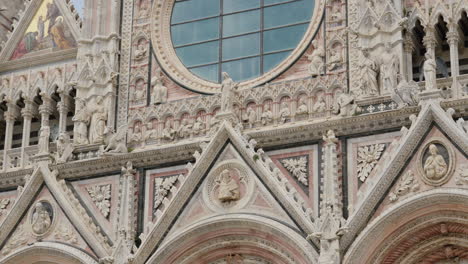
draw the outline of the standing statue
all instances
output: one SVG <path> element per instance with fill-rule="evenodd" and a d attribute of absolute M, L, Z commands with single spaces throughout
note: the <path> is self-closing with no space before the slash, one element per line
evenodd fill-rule
<path fill-rule="evenodd" d="M 88 111 L 91 115 L 91 118 L 89 128 L 89 134 L 88 138 L 90 144 L 100 144 L 104 142 L 104 134 L 106 129 L 107 115 L 107 110 L 103 102 L 103 96 L 97 96 L 94 103 L 89 106 Z"/>
<path fill-rule="evenodd" d="M 331 55 L 328 62 L 328 70 L 331 71 L 337 69 L 343 62 L 343 50 L 341 46 L 338 46 L 338 47 L 331 49 L 330 54 L 331 52 Z"/>
<path fill-rule="evenodd" d="M 78 110 L 72 120 L 73 120 L 75 124 L 74 129 L 74 138 L 73 140 L 75 145 L 80 145 L 89 144 L 88 135 L 89 115 L 86 110 L 84 106 L 79 110 Z"/>
<path fill-rule="evenodd" d="M 370 55 L 369 50 L 363 49 L 361 59 L 359 65 L 360 71 L 359 75 L 360 81 L 360 85 L 359 89 L 362 96 L 373 96 L 378 95 L 378 85 L 377 78 L 378 72 L 376 63 L 370 59 Z"/>
<path fill-rule="evenodd" d="M 430 155 L 426 160 L 424 164 L 424 172 L 428 179 L 433 180 L 438 180 L 445 176 L 448 170 L 448 168 L 447 164 L 442 156 L 443 155 L 438 154 L 438 149 L 436 145 L 432 144 L 429 147 L 429 151 Z"/>
<path fill-rule="evenodd" d="M 160 77 L 155 76 L 151 79 L 152 91 L 151 103 L 157 105 L 155 104 L 159 104 L 166 103 L 168 94 L 167 91 L 167 87 L 164 86 Z"/>
<path fill-rule="evenodd" d="M 437 88 L 436 83 L 436 62 L 434 58 L 429 54 L 431 53 L 426 53 L 425 56 L 426 59 L 423 65 L 423 69 L 425 81 L 425 87 L 427 91 L 434 90 L 438 89 Z"/>
<path fill-rule="evenodd" d="M 240 193 L 239 186 L 235 179 L 233 179 L 231 175 L 229 170 L 225 169 L 226 170 L 223 170 L 217 181 L 219 185 L 218 198 L 221 202 L 229 202 L 238 200 L 240 197 Z"/>
<path fill-rule="evenodd" d="M 32 216 L 32 229 L 35 234 L 40 235 L 41 235 L 47 232 L 47 231 L 51 225 L 52 221 L 51 217 L 49 213 L 44 206 L 45 205 L 41 202 L 37 202 L 35 206 L 34 212 Z"/>
<path fill-rule="evenodd" d="M 42 126 L 40 129 L 38 144 L 39 150 L 39 154 L 48 154 L 49 152 L 49 145 L 50 131 L 50 127 L 48 126 Z"/>
<path fill-rule="evenodd" d="M 223 72 L 222 75 L 223 79 L 221 85 L 221 112 L 224 113 L 228 112 L 232 112 L 233 108 L 233 102 L 234 94 L 237 93 L 238 85 L 238 83 L 234 82 L 230 76 L 225 72 Z"/>
<path fill-rule="evenodd" d="M 398 84 L 397 79 L 399 72 L 399 59 L 397 55 L 392 52 L 392 47 L 390 43 L 386 43 L 385 47 L 384 52 L 381 57 L 382 63 L 381 61 L 380 71 L 381 75 L 382 93 L 389 92 L 393 90 Z"/>
<path fill-rule="evenodd" d="M 320 75 L 323 71 L 325 65 L 324 64 L 325 51 L 322 47 L 318 45 L 318 41 L 317 40 L 313 40 L 311 45 L 315 48 L 311 54 L 307 55 L 307 57 L 310 61 L 309 68 L 308 67 L 309 73 L 312 77 Z"/>
<path fill-rule="evenodd" d="M 254 107 L 248 107 L 247 110 L 246 115 L 244 117 L 244 121 L 247 122 L 249 128 L 252 128 L 254 126 L 257 119 L 256 111 L 252 108 Z"/>

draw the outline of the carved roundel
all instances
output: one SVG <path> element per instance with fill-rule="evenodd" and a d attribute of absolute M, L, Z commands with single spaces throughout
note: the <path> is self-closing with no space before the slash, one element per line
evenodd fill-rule
<path fill-rule="evenodd" d="M 256 6 L 257 1 L 245 1 L 238 3 L 230 1 L 223 5 L 211 0 L 187 1 L 166 0 L 168 1 L 153 1 L 151 37 L 153 50 L 162 69 L 177 83 L 192 90 L 204 93 L 215 93 L 220 92 L 220 72 L 227 71 L 235 81 L 239 79 L 241 88 L 255 87 L 269 81 L 283 72 L 295 62 L 307 48 L 318 29 L 321 23 L 321 17 L 324 12 L 325 0 L 277 1 L 264 1 Z M 294 19 L 299 19 L 301 14 L 308 11 L 307 19 L 296 23 Z M 312 7 L 301 8 L 302 1 L 311 3 Z M 274 48 L 284 42 L 289 42 L 284 48 Z M 294 37 L 287 35 L 294 32 L 302 32 Z M 174 8 L 177 3 L 185 8 L 179 9 Z M 299 9 L 293 12 L 284 11 L 292 8 Z M 245 74 L 256 73 L 246 79 Z M 186 32 L 195 32 L 188 36 Z M 236 51 L 236 47 L 241 47 L 240 51 Z M 303 22 L 308 22 L 303 25 L 297 25 Z M 249 69 L 246 73 L 241 69 Z"/>
<path fill-rule="evenodd" d="M 210 172 L 204 185 L 203 196 L 205 202 L 213 211 L 228 211 L 242 208 L 246 206 L 252 196 L 254 188 L 254 181 L 245 166 L 235 160 L 228 160 L 221 163 Z"/>
<path fill-rule="evenodd" d="M 50 232 L 52 226 L 55 222 L 55 211 L 52 204 L 45 200 L 42 200 L 35 203 L 32 208 L 30 212 L 29 219 L 30 229 L 33 235 L 38 237 L 42 237 L 46 235 Z"/>
<path fill-rule="evenodd" d="M 439 186 L 446 183 L 450 178 L 453 172 L 455 163 L 455 158 L 453 150 L 446 141 L 441 138 L 437 138 L 425 144 L 419 154 L 419 164 L 418 168 L 422 179 L 426 184 L 433 186 Z"/>

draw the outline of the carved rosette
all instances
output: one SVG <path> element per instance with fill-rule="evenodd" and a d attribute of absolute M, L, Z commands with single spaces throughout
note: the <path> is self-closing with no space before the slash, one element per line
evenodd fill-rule
<path fill-rule="evenodd" d="M 419 153 L 418 160 L 418 170 L 420 175 L 423 182 L 431 186 L 440 186 L 448 182 L 454 171 L 455 163 L 455 156 L 454 152 L 449 143 L 445 140 L 441 138 L 436 138 L 426 143 L 421 149 Z"/>
<path fill-rule="evenodd" d="M 301 183 L 306 186 L 308 186 L 309 175 L 308 166 L 308 157 L 309 156 L 306 155 L 302 156 L 298 156 L 289 158 L 281 159 L 280 161 L 284 168 Z"/>
<path fill-rule="evenodd" d="M 385 144 L 381 143 L 382 144 L 375 144 L 363 146 L 358 147 L 357 158 L 357 175 L 361 182 L 365 182 L 365 181 L 377 164 L 381 157 L 385 149 Z"/>
<path fill-rule="evenodd" d="M 108 184 L 104 185 L 97 185 L 85 188 L 93 201 L 95 206 L 99 209 L 103 216 L 107 218 L 109 216 L 111 204 L 110 199 L 111 201 L 111 184 Z"/>
<path fill-rule="evenodd" d="M 228 160 L 222 162 L 218 165 L 210 172 L 204 185 L 203 194 L 204 201 L 211 210 L 223 212 L 233 210 L 240 209 L 246 206 L 253 196 L 255 184 L 253 179 L 246 167 L 236 160 Z"/>

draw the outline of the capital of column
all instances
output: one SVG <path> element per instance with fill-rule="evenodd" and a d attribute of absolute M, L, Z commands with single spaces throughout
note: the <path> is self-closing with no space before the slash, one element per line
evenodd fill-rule
<path fill-rule="evenodd" d="M 22 110 L 21 108 L 21 115 L 26 119 L 32 119 L 33 115 L 34 116 L 36 109 L 37 111 L 37 106 L 35 102 L 27 98 L 25 98 L 24 103 L 25 101 L 25 106 Z"/>
<path fill-rule="evenodd" d="M 4 114 L 4 118 L 7 122 L 10 121 L 15 121 L 19 116 L 19 107 L 16 105 L 11 103 L 7 103 L 7 109 L 8 109 Z"/>
<path fill-rule="evenodd" d="M 447 41 L 449 44 L 450 45 L 458 45 L 459 40 L 460 38 L 458 32 L 458 31 L 454 30 L 456 31 L 449 31 L 446 36 L 447 37 Z"/>
<path fill-rule="evenodd" d="M 434 27 L 426 27 L 425 30 L 425 35 L 423 39 L 423 42 L 427 50 L 428 49 L 434 49 L 435 47 L 436 41 Z"/>
<path fill-rule="evenodd" d="M 24 108 L 21 110 L 21 114 L 24 119 L 32 119 L 32 118 L 34 115 L 33 111 L 31 110 L 33 109 Z"/>

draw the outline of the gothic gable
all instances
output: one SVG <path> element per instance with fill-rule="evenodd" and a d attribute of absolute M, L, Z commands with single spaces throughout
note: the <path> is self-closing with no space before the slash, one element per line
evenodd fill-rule
<path fill-rule="evenodd" d="M 357 235 L 369 221 L 384 199 L 398 199 L 400 192 L 393 187 L 398 185 L 398 177 L 405 182 L 412 183 L 406 191 L 416 191 L 423 183 L 416 185 L 414 181 L 422 179 L 417 174 L 421 175 L 431 173 L 421 164 L 416 164 L 422 162 L 428 164 L 428 160 L 433 152 L 432 156 L 436 156 L 440 153 L 444 153 L 444 162 L 458 163 L 459 164 L 466 163 L 466 155 L 468 155 L 468 142 L 465 131 L 458 127 L 452 118 L 453 111 L 449 109 L 446 113 L 437 102 L 422 102 L 422 109 L 418 116 L 411 116 L 412 124 L 409 129 L 403 128 L 401 138 L 392 142 L 390 151 L 378 174 L 370 181 L 366 182 L 358 199 L 356 208 L 348 219 L 350 231 L 343 238 L 344 247 L 348 247 Z M 433 187 L 440 186 L 446 183 L 450 184 L 454 184 L 454 179 L 443 180 L 426 180 L 427 184 L 432 182 Z M 447 172 L 453 173 L 458 165 L 453 165 L 449 168 L 447 164 Z M 415 171 L 409 169 L 413 165 L 419 169 Z M 437 146 L 436 150 L 432 150 L 431 144 Z M 420 155 L 417 161 L 417 157 L 412 158 L 415 153 Z M 439 129 L 434 130 L 432 126 L 436 126 Z M 389 193 L 389 197 L 381 196 Z M 438 178 L 438 176 L 426 176 L 429 177 Z M 406 165 L 409 160 L 409 167 Z"/>
<path fill-rule="evenodd" d="M 158 210 L 152 224 L 147 229 L 145 233 L 140 236 L 142 243 L 135 255 L 135 261 L 140 263 L 147 261 L 151 253 L 159 247 L 166 237 L 168 231 L 171 227 L 178 228 L 192 224 L 203 217 L 210 219 L 216 215 L 245 213 L 254 214 L 263 214 L 272 219 L 278 219 L 278 224 L 282 222 L 292 227 L 296 226 L 298 231 L 305 237 L 312 232 L 313 226 L 312 211 L 306 205 L 304 200 L 290 185 L 270 158 L 260 149 L 255 153 L 255 141 L 248 141 L 225 122 L 210 142 L 202 144 L 202 153 L 195 152 L 196 163 L 187 165 L 188 172 L 186 176 L 180 175 L 174 178 L 173 185 L 170 189 L 170 194 L 164 199 L 163 204 Z M 176 216 L 180 216 L 177 222 Z M 211 214 L 211 218 L 207 217 Z"/>

